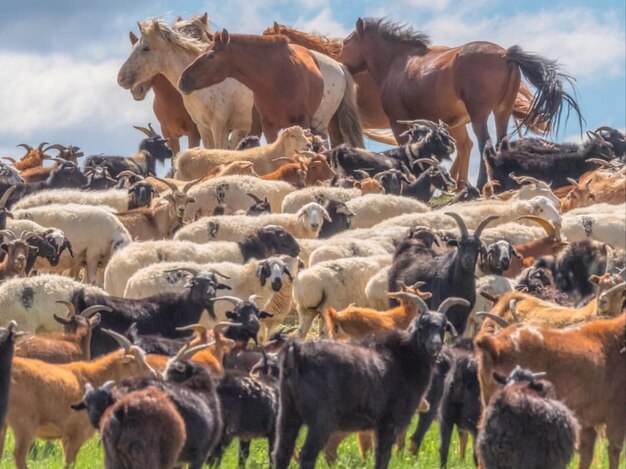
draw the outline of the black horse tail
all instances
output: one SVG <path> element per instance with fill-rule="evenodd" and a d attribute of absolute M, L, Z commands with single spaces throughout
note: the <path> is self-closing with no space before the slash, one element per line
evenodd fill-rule
<path fill-rule="evenodd" d="M 558 61 L 547 59 L 535 54 L 525 52 L 518 46 L 512 46 L 506 50 L 506 59 L 518 65 L 524 78 L 537 89 L 526 115 L 522 120 L 521 124 L 530 129 L 544 127 L 549 131 L 554 130 L 558 131 L 564 106 L 567 106 L 566 121 L 572 111 L 576 114 L 581 132 L 583 127 L 584 120 L 581 114 L 576 98 L 575 79 L 559 69 Z M 572 88 L 572 94 L 566 92 L 563 86 L 567 83 Z"/>

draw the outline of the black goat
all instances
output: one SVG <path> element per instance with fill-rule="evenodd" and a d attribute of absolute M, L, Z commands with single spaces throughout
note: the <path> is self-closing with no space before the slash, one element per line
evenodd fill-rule
<path fill-rule="evenodd" d="M 83 189 L 90 190 L 106 190 L 115 187 L 118 183 L 117 179 L 112 178 L 106 165 L 103 164 L 87 168 L 84 173 L 87 178 L 87 183 L 83 187 Z"/>
<path fill-rule="evenodd" d="M 70 242 L 59 229 L 50 228 L 42 232 L 27 232 L 24 236 L 24 240 L 32 247 L 37 248 L 37 250 L 29 254 L 27 261 L 25 270 L 27 274 L 31 271 L 35 262 L 38 257 L 46 259 L 51 266 L 56 266 L 59 261 L 61 253 L 67 248 L 73 258 L 74 256 Z"/>
<path fill-rule="evenodd" d="M 402 192 L 403 196 L 414 198 L 423 202 L 428 202 L 432 196 L 435 188 L 445 191 L 453 190 L 456 188 L 456 184 L 446 169 L 438 164 L 438 161 L 433 159 L 428 161 L 432 166 L 423 171 L 416 179 L 403 187 Z"/>
<path fill-rule="evenodd" d="M 459 298 L 450 298 L 441 304 L 438 312 L 429 311 L 425 303 L 421 301 L 422 312 L 413 322 L 407 331 L 389 331 L 361 345 L 339 343 L 330 341 L 304 342 L 296 339 L 287 344 L 279 354 L 280 370 L 280 398 L 276 446 L 274 461 L 276 469 L 286 469 L 289 464 L 301 425 L 308 426 L 308 433 L 300 455 L 300 468 L 314 468 L 316 459 L 333 431 L 376 430 L 376 469 L 383 469 L 388 466 L 392 446 L 398 434 L 407 427 L 429 385 L 434 365 L 442 346 L 445 331 L 455 331 L 445 315 L 451 306 L 469 303 Z"/>
<path fill-rule="evenodd" d="M 243 137 L 234 149 L 239 151 L 260 146 L 260 138 L 255 135 L 250 135 Z"/>
<path fill-rule="evenodd" d="M 139 334 L 137 323 L 135 321 L 123 334 L 133 345 L 138 346 L 147 354 L 152 354 L 169 356 L 173 356 L 189 341 L 189 337 L 170 338 L 161 336 L 162 335 Z"/>
<path fill-rule="evenodd" d="M 318 238 L 328 238 L 351 227 L 351 222 L 354 215 L 348 208 L 345 203 L 335 200 L 328 200 L 324 205 L 330 217 L 331 222 L 324 222 L 318 234 Z"/>
<path fill-rule="evenodd" d="M 607 142 L 597 133 L 587 132 L 589 140 L 580 146 L 575 144 L 557 144 L 537 139 L 524 139 L 514 143 L 509 143 L 507 139 L 503 139 L 497 153 L 489 141 L 485 147 L 484 154 L 490 179 L 498 181 L 497 192 L 519 188 L 519 184 L 511 178 L 509 174 L 514 173 L 518 176 L 530 176 L 540 180 L 548 178 L 552 181 L 552 189 L 570 185 L 568 178 L 576 180 L 584 173 L 596 169 L 596 164 L 587 160 L 591 158 L 600 158 L 608 161 L 615 157 L 612 145 Z"/>
<path fill-rule="evenodd" d="M 466 186 L 451 199 L 446 205 L 452 205 L 461 202 L 467 202 L 472 200 L 476 200 L 481 198 L 481 194 L 479 190 L 474 186 L 466 182 Z"/>
<path fill-rule="evenodd" d="M 391 169 L 376 174 L 372 177 L 385 189 L 385 194 L 398 195 L 403 195 L 403 188 L 407 185 L 411 183 L 404 171 L 396 169 Z"/>
<path fill-rule="evenodd" d="M 246 216 L 257 216 L 266 213 L 271 213 L 271 206 L 266 197 L 265 196 L 263 201 L 254 194 L 248 193 L 246 194 L 253 199 L 255 203 L 246 211 Z"/>
<path fill-rule="evenodd" d="M 0 198 L 0 229 L 6 229 L 6 218 L 13 218 L 13 215 L 10 211 L 6 206 L 12 194 L 16 189 L 15 185 L 10 185 L 6 186 L 5 183 L 0 183 L 0 190 L 4 189 Z"/>
<path fill-rule="evenodd" d="M 481 251 L 478 263 L 479 268 L 484 274 L 503 275 L 509 268 L 511 261 L 511 257 L 514 256 L 521 260 L 523 259 L 523 256 L 519 253 L 515 247 L 505 240 L 499 240 L 481 249 Z"/>
<path fill-rule="evenodd" d="M 254 233 L 238 243 L 242 258 L 243 263 L 247 262 L 251 259 L 265 259 L 272 256 L 279 255 L 287 255 L 293 257 L 297 257 L 300 252 L 300 246 L 295 238 L 281 227 L 277 225 L 267 225 L 258 230 Z"/>
<path fill-rule="evenodd" d="M 225 327 L 223 334 L 225 338 L 232 340 L 245 346 L 251 340 L 258 343 L 258 333 L 260 329 L 260 320 L 274 315 L 265 311 L 259 310 L 255 302 L 258 295 L 251 295 L 247 301 L 231 296 L 223 296 L 212 299 L 211 302 L 221 301 L 228 301 L 234 305 L 234 309 L 225 313 L 228 319 L 234 323 L 240 324 L 236 327 Z M 275 291 L 281 290 L 279 286 Z"/>
<path fill-rule="evenodd" d="M 428 412 L 420 414 L 417 428 L 411 438 L 411 452 L 417 456 L 424 437 L 436 415 L 439 415 L 440 445 L 440 461 L 441 467 L 446 467 L 452 431 L 456 424 L 461 441 L 461 456 L 464 457 L 467 440 L 467 433 L 471 433 L 475 441 L 478 423 L 481 416 L 482 410 L 476 360 L 474 359 L 471 339 L 461 339 L 449 346 L 445 346 L 438 358 L 435 370 L 426 398 L 430 406 Z"/>
<path fill-rule="evenodd" d="M 0 328 L 0 427 L 4 427 L 8 406 L 8 402 L 11 379 L 11 375 L 12 361 L 16 336 L 17 323 L 10 320 L 6 328 Z"/>
<path fill-rule="evenodd" d="M 494 379 L 505 387 L 494 393 L 485 412 L 478 437 L 477 453 L 480 464 L 484 469 L 565 469 L 574 454 L 578 424 L 572 413 L 564 404 L 557 400 L 553 384 L 536 378 L 544 373 L 534 374 L 517 366 L 507 378 L 494 373 Z"/>
<path fill-rule="evenodd" d="M 401 282 L 405 285 L 412 285 L 419 281 L 426 282 L 420 290 L 432 293 L 432 297 L 427 300 L 431 307 L 436 308 L 449 296 L 454 296 L 466 299 L 469 303 L 469 307 L 459 305 L 453 308 L 448 314 L 449 319 L 456 329 L 461 333 L 465 330 L 468 316 L 475 302 L 476 289 L 474 272 L 481 246 L 480 235 L 488 223 L 498 218 L 497 216 L 488 216 L 480 222 L 471 236 L 462 218 L 457 213 L 445 213 L 457 222 L 461 235 L 457 243 L 457 248 L 437 256 L 430 248 L 422 247 L 407 250 L 402 244 L 397 248 L 389 273 L 388 292 L 395 292 L 400 290 Z M 390 300 L 390 306 L 396 306 Z"/>
<path fill-rule="evenodd" d="M 164 293 L 141 299 L 131 299 L 115 297 L 94 293 L 88 293 L 83 290 L 77 291 L 73 296 L 71 300 L 77 310 L 81 311 L 90 306 L 98 304 L 110 307 L 114 311 L 102 313 L 101 327 L 94 330 L 91 342 L 91 355 L 93 359 L 116 349 L 117 343 L 101 331 L 102 327 L 123 334 L 136 322 L 139 334 L 157 334 L 170 338 L 184 337 L 191 334 L 187 331 L 178 331 L 177 328 L 198 322 L 204 310 L 214 319 L 213 302 L 218 289 L 231 289 L 225 284 L 218 282 L 215 272 L 200 272 L 191 277 L 180 293 Z"/>
<path fill-rule="evenodd" d="M 145 177 L 150 176 L 156 176 L 156 161 L 164 162 L 167 159 L 172 158 L 172 150 L 166 145 L 167 139 L 163 138 L 155 132 L 149 123 L 149 129 L 135 127 L 148 136 L 140 142 L 138 152 L 134 155 L 130 157 L 99 155 L 94 155 L 87 157 L 85 165 L 85 170 L 91 168 L 94 170 L 98 166 L 107 168 L 111 177 L 116 179 L 119 174 L 124 171 L 132 171 Z"/>
<path fill-rule="evenodd" d="M 615 156 L 623 161 L 626 154 L 626 135 L 622 132 L 614 128 L 606 126 L 602 126 L 597 129 L 594 133 L 602 137 L 605 141 L 611 145 L 614 152 Z"/>

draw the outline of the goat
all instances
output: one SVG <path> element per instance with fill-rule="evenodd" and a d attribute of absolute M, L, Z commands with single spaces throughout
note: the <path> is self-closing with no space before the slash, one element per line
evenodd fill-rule
<path fill-rule="evenodd" d="M 318 454 L 323 448 L 331 433 L 335 431 L 375 430 L 377 442 L 376 453 L 376 467 L 384 469 L 388 464 L 392 446 L 398 434 L 407 427 L 429 384 L 434 363 L 441 349 L 445 331 L 454 329 L 445 317 L 450 307 L 457 304 L 467 304 L 467 300 L 452 298 L 441 304 L 438 312 L 431 312 L 423 301 L 419 299 L 421 312 L 407 331 L 393 331 L 361 346 L 327 341 L 309 342 L 291 341 L 279 353 L 280 373 L 280 397 L 276 449 L 273 457 L 276 469 L 284 469 L 288 467 L 300 427 L 306 424 L 308 433 L 300 455 L 300 467 L 313 469 Z"/>
<path fill-rule="evenodd" d="M 10 157 L 1 158 L 10 161 L 17 170 L 22 171 L 31 168 L 38 167 L 43 165 L 43 161 L 46 157 L 45 152 L 54 146 L 43 149 L 49 142 L 42 142 L 36 149 L 27 144 L 22 143 L 17 145 L 18 147 L 22 147 L 26 150 L 26 154 L 18 161 Z"/>
<path fill-rule="evenodd" d="M 5 328 L 0 328 L 0 428 L 4 428 L 9 400 L 9 394 L 11 383 L 11 374 L 15 340 L 17 337 L 17 324 L 14 320 L 10 320 Z"/>
<path fill-rule="evenodd" d="M 5 258 L 0 263 L 0 281 L 14 277 L 25 277 L 27 274 L 26 270 L 28 258 L 33 254 L 37 254 L 38 248 L 34 246 L 30 246 L 24 239 L 26 232 L 22 232 L 18 240 L 11 230 L 0 230 L 0 235 L 9 238 L 9 242 L 0 244 L 0 249 L 6 253 Z"/>
<path fill-rule="evenodd" d="M 478 437 L 477 451 L 480 467 L 492 469 L 541 469 L 545 468 L 566 469 L 574 454 L 579 426 L 571 411 L 561 402 L 556 399 L 554 387 L 550 382 L 536 379 L 546 373 L 533 373 L 517 366 L 507 378 L 494 372 L 494 379 L 505 387 L 493 394 L 485 411 Z"/>

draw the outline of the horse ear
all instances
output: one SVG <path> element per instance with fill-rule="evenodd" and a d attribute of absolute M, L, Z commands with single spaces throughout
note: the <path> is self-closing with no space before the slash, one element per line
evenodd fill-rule
<path fill-rule="evenodd" d="M 359 35 L 362 35 L 364 32 L 364 23 L 362 19 L 363 18 L 358 18 L 356 25 L 356 30 Z"/>
<path fill-rule="evenodd" d="M 142 24 L 139 22 L 137 22 L 138 27 L 140 34 L 143 34 Z"/>
<path fill-rule="evenodd" d="M 205 12 L 200 18 L 200 20 L 203 24 L 208 25 L 208 12 Z"/>
<path fill-rule="evenodd" d="M 279 24 L 275 21 L 274 20 L 273 28 L 275 33 L 278 34 L 280 29 Z"/>
<path fill-rule="evenodd" d="M 176 22 L 182 21 L 184 20 L 182 16 L 178 16 L 176 20 Z"/>
<path fill-rule="evenodd" d="M 134 32 L 130 31 L 129 34 L 129 38 L 132 46 L 133 45 L 138 41 L 138 39 Z"/>
<path fill-rule="evenodd" d="M 220 38 L 221 42 L 226 45 L 229 44 L 230 40 L 230 36 L 228 31 L 225 29 L 223 29 Z"/>

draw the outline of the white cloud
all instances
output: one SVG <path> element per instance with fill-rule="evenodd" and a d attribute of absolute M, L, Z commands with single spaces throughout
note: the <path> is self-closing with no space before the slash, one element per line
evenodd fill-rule
<path fill-rule="evenodd" d="M 448 7 L 450 2 L 449 0 L 402 0 L 402 3 L 406 4 L 407 6 L 417 8 L 421 10 L 425 10 L 442 11 Z"/>
<path fill-rule="evenodd" d="M 314 18 L 307 19 L 301 16 L 296 21 L 294 25 L 295 28 L 305 31 L 314 31 L 332 37 L 346 37 L 350 32 L 350 30 L 336 20 L 331 9 L 328 7 L 324 7 Z"/>
<path fill-rule="evenodd" d="M 106 131 L 154 119 L 151 108 L 151 98 L 139 104 L 132 100 L 129 92 L 122 89 L 117 85 L 116 77 L 121 61 L 112 59 L 97 62 L 78 59 L 64 54 L 43 55 L 28 53 L 14 53 L 0 51 L 0 61 L 3 65 L 0 75 L 0 100 L 3 104 L 4 112 L 0 113 L 0 128 L 5 135 L 25 136 L 44 129 L 47 133 L 85 126 Z"/>

